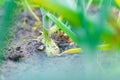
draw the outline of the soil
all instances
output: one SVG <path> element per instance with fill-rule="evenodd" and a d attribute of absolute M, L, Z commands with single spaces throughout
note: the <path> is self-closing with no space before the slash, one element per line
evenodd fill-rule
<path fill-rule="evenodd" d="M 43 43 L 31 40 L 34 39 L 36 39 L 40 34 L 39 35 L 39 31 L 35 31 L 32 29 L 35 24 L 35 20 L 28 11 L 25 11 L 21 13 L 18 19 L 20 21 L 17 21 L 12 34 L 14 37 L 12 38 L 7 50 L 8 55 L 7 55 L 3 65 L 0 69 L 1 69 L 1 75 L 0 77 L 5 78 L 2 80 L 64 80 L 68 79 L 73 80 L 102 80 L 109 79 L 107 80 L 113 80 L 113 79 L 117 80 L 119 79 L 115 79 L 115 77 L 112 79 L 111 78 L 112 73 L 105 77 L 107 72 L 112 72 L 111 69 L 111 68 L 115 69 L 116 68 L 115 65 L 119 65 L 118 62 L 119 55 L 116 59 L 116 55 L 112 55 L 109 57 L 105 58 L 109 52 L 98 52 L 100 53 L 98 56 L 98 63 L 87 60 L 86 59 L 82 53 L 78 54 L 70 55 L 66 55 L 59 57 L 48 57 L 44 51 L 45 47 Z M 55 33 L 51 36 L 53 39 L 57 44 L 60 48 L 61 52 L 62 52 L 68 49 L 77 47 L 75 44 L 71 45 L 69 44 L 67 36 L 61 36 L 56 33 Z M 40 18 L 42 17 L 40 12 L 39 10 L 35 10 L 35 12 Z M 101 69 L 99 65 L 99 63 L 102 67 L 103 71 Z M 39 45 L 41 47 L 38 49 Z M 25 22 L 26 24 L 22 23 Z M 112 62 L 117 62 L 115 63 Z M 105 74 L 104 72 L 105 69 Z M 108 67 L 109 65 L 109 69 Z"/>
<path fill-rule="evenodd" d="M 36 21 L 29 12 L 30 11 L 24 11 L 19 17 L 18 21 L 15 26 L 17 26 L 14 29 L 14 31 L 12 35 L 14 36 L 10 43 L 11 44 L 7 46 L 10 46 L 7 48 L 9 48 L 7 53 L 10 55 L 7 55 L 7 58 L 10 60 L 15 61 L 19 61 L 19 59 L 28 57 L 38 52 L 43 53 L 45 49 L 45 45 L 41 42 L 33 40 L 33 39 L 37 39 L 37 37 L 41 35 L 40 30 L 41 32 L 41 28 L 35 31 L 34 29 L 33 31 L 33 27 L 34 27 L 36 22 L 34 21 Z M 78 46 L 74 45 L 76 44 L 70 45 L 68 41 L 69 37 L 67 36 L 60 35 L 57 33 L 55 33 L 51 35 L 52 40 L 53 39 L 60 49 L 60 52 L 62 52 L 68 49 L 73 48 Z M 41 17 L 40 13 L 41 15 L 40 10 L 35 10 L 35 12 L 40 19 L 41 19 L 42 15 Z"/>
<path fill-rule="evenodd" d="M 2 66 L 6 66 L 7 67 L 3 67 L 3 72 L 10 68 L 10 66 L 13 67 L 11 66 L 15 66 L 17 67 L 19 63 L 20 63 L 20 64 L 25 62 L 26 60 L 31 59 L 33 60 L 33 56 L 38 56 L 42 55 L 42 57 L 46 57 L 46 59 L 49 58 L 44 51 L 45 49 L 45 45 L 41 42 L 36 41 L 32 40 L 35 39 L 40 35 L 39 31 L 42 29 L 35 30 L 37 31 L 33 30 L 33 26 L 35 26 L 36 21 L 29 12 L 30 11 L 25 11 L 23 12 L 18 16 L 18 20 L 20 21 L 16 21 L 16 23 L 14 29 L 10 29 L 12 30 L 12 36 L 13 36 L 8 45 L 7 49 L 6 49 L 7 51 L 5 52 L 7 52 L 5 64 Z M 72 48 L 77 47 L 74 43 L 74 45 L 69 45 L 68 38 L 67 36 L 63 36 L 56 33 L 55 33 L 51 35 L 52 39 L 54 40 L 59 47 L 60 48 L 60 52 L 62 52 L 68 49 Z M 42 18 L 40 10 L 35 10 L 35 12 L 40 19 Z M 9 74 L 9 70 L 8 72 L 5 72 Z"/>

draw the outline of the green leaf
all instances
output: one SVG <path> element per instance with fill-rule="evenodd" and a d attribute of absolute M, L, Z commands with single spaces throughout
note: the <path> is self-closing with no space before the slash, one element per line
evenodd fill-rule
<path fill-rule="evenodd" d="M 4 2 L 4 0 L 0 0 L 0 6 L 2 6 Z"/>
<path fill-rule="evenodd" d="M 80 40 L 79 42 L 78 36 L 77 36 L 66 26 L 61 22 L 54 16 L 48 13 L 47 14 L 47 15 L 55 24 L 67 34 L 73 41 L 79 45 L 80 45 Z"/>
<path fill-rule="evenodd" d="M 42 6 L 44 8 L 51 12 L 54 12 L 60 15 L 69 21 L 72 25 L 76 26 L 80 26 L 81 25 L 81 21 L 80 17 L 81 17 L 77 10 L 75 6 L 70 6 L 68 2 L 67 3 L 67 0 L 31 0 L 31 3 Z M 69 2 L 72 1 L 72 0 L 69 1 Z"/>

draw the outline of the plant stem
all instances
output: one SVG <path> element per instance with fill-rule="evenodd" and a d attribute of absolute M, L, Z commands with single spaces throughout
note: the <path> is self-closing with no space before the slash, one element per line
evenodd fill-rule
<path fill-rule="evenodd" d="M 77 36 L 69 29 L 66 27 L 68 26 L 66 26 L 62 23 L 54 16 L 48 13 L 47 14 L 47 15 L 55 24 L 67 34 L 73 41 L 79 45 L 80 45 L 80 41 L 79 41 Z"/>
<path fill-rule="evenodd" d="M 25 3 L 30 12 L 37 21 L 41 23 L 40 19 L 39 18 L 32 10 L 29 4 L 28 4 L 27 0 L 24 0 Z"/>
<path fill-rule="evenodd" d="M 100 0 L 100 2 L 98 8 L 101 8 L 102 6 L 103 0 Z"/>
<path fill-rule="evenodd" d="M 120 10 L 119 13 L 117 20 L 117 24 L 120 24 Z M 119 25 L 119 27 L 120 27 L 120 26 Z"/>
<path fill-rule="evenodd" d="M 89 0 L 88 5 L 87 3 L 86 11 L 87 11 L 92 3 L 93 0 Z"/>

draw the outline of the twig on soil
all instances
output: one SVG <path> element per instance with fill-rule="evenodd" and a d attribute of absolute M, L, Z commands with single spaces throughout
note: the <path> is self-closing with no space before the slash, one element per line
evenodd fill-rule
<path fill-rule="evenodd" d="M 34 28 L 33 26 L 33 30 L 36 30 L 41 27 L 41 22 L 39 18 L 33 11 L 27 1 L 28 0 L 24 0 L 26 5 L 30 12 L 37 21 L 38 23 Z"/>

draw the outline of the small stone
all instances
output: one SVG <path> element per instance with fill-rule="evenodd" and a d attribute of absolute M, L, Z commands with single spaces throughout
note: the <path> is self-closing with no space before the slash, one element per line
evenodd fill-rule
<path fill-rule="evenodd" d="M 13 54 L 8 57 L 8 59 L 13 60 L 11 61 L 16 61 L 14 62 L 21 60 L 19 59 L 24 57 L 24 54 L 18 53 L 14 54 Z"/>
<path fill-rule="evenodd" d="M 41 46 L 37 47 L 37 50 L 42 51 L 46 50 L 45 49 L 45 45 L 39 45 Z"/>
<path fill-rule="evenodd" d="M 20 51 L 21 47 L 16 47 L 16 51 Z"/>

